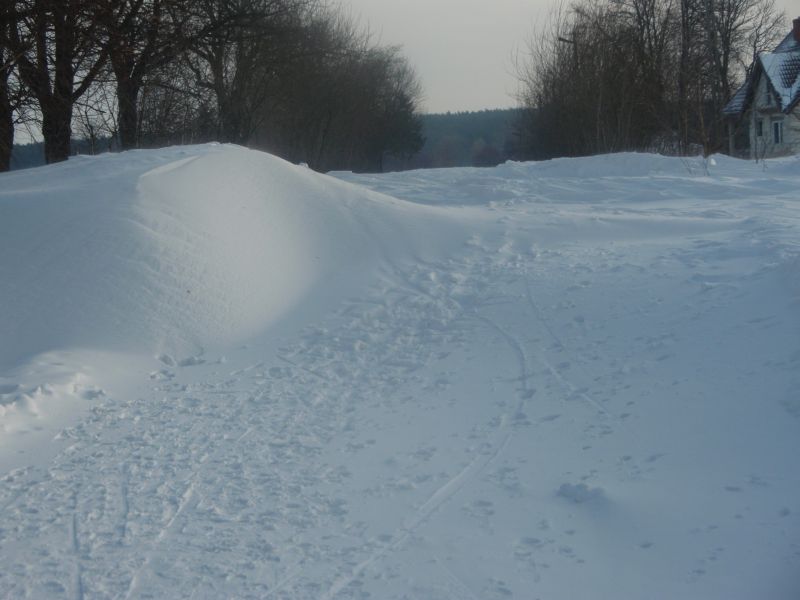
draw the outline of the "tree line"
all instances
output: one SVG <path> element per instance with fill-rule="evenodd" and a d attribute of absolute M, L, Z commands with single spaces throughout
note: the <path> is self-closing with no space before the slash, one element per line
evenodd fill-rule
<path fill-rule="evenodd" d="M 520 109 L 490 109 L 478 111 L 453 112 L 434 114 L 423 114 L 421 118 L 424 143 L 419 152 L 410 157 L 401 159 L 393 157 L 387 159 L 386 168 L 392 170 L 400 170 L 429 168 L 468 167 L 466 166 L 485 167 L 494 166 L 516 156 L 516 146 L 514 136 L 516 123 L 520 114 Z"/>
<path fill-rule="evenodd" d="M 745 76 L 757 53 L 772 48 L 786 32 L 784 14 L 777 9 L 773 0 L 580 0 L 555 10 L 541 31 L 530 41 L 518 67 L 522 85 L 521 100 L 524 110 L 516 126 L 523 158 L 587 155 L 628 150 L 641 150 L 680 154 L 722 151 L 726 146 L 728 133 L 722 110 Z"/>
<path fill-rule="evenodd" d="M 382 45 L 352 16 L 324 0 L 3 0 L 0 4 L 0 170 L 8 169 L 15 128 L 23 124 L 41 131 L 46 163 L 59 162 L 69 157 L 73 135 L 86 139 L 93 145 L 123 149 L 211 141 L 230 142 L 264 149 L 317 169 L 382 170 L 385 157 L 413 155 L 423 144 L 418 108 L 422 93 L 418 78 L 399 47 Z"/>

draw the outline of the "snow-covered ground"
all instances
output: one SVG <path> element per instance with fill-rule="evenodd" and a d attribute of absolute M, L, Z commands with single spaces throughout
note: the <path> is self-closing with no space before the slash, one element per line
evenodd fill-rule
<path fill-rule="evenodd" d="M 73 159 L 64 165 L 0 175 L 0 598 L 566 599 L 796 599 L 800 591 L 800 162 L 795 157 L 756 165 L 723 157 L 707 161 L 630 154 L 474 169 L 325 177 L 258 152 L 215 145 Z"/>

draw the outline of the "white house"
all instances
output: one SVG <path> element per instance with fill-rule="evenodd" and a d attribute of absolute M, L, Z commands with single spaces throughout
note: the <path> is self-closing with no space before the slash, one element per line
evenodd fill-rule
<path fill-rule="evenodd" d="M 800 18 L 793 20 L 793 29 L 773 51 L 759 54 L 747 80 L 723 109 L 723 113 L 728 117 L 731 155 L 735 153 L 734 133 L 737 128 L 747 127 L 750 157 L 755 159 L 792 154 L 800 154 Z"/>

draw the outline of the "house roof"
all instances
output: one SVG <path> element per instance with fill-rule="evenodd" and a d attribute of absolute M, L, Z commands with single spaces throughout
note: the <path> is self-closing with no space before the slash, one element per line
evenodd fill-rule
<path fill-rule="evenodd" d="M 763 66 L 764 71 L 777 95 L 782 109 L 787 112 L 796 99 L 800 90 L 800 49 L 796 50 L 778 53 L 764 53 L 759 58 Z"/>
<path fill-rule="evenodd" d="M 749 101 L 751 88 L 750 78 L 748 78 L 744 84 L 738 89 L 723 109 L 723 114 L 731 116 L 737 116 L 744 112 Z"/>
<path fill-rule="evenodd" d="M 775 53 L 794 51 L 800 50 L 800 43 L 794 36 L 793 32 L 790 32 L 774 50 Z"/>
<path fill-rule="evenodd" d="M 737 116 L 742 114 L 747 108 L 752 99 L 752 90 L 762 72 L 766 76 L 768 83 L 775 94 L 779 103 L 780 110 L 785 113 L 789 113 L 800 101 L 800 43 L 791 31 L 776 48 L 773 52 L 766 52 L 759 54 L 755 64 L 748 78 L 723 109 L 723 114 L 730 116 Z"/>

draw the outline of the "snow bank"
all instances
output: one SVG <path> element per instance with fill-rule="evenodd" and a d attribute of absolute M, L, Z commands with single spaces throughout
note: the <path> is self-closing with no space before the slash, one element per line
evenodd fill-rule
<path fill-rule="evenodd" d="M 375 175 L 336 173 L 339 178 L 364 185 L 392 196 L 430 205 L 504 205 L 510 202 L 542 201 L 551 204 L 581 203 L 586 205 L 624 203 L 634 198 L 637 202 L 658 200 L 668 195 L 667 190 L 689 197 L 713 199 L 719 196 L 747 199 L 766 190 L 795 189 L 795 179 L 800 173 L 800 157 L 794 156 L 757 163 L 721 155 L 709 157 L 670 157 L 641 153 L 619 153 L 577 158 L 564 158 L 535 162 L 508 162 L 492 168 L 431 169 Z M 743 179 L 741 186 L 729 186 Z"/>
<path fill-rule="evenodd" d="M 231 344 L 258 333 L 296 306 L 316 286 L 335 277 L 353 276 L 377 263 L 381 249 L 411 249 L 410 225 L 431 220 L 412 218 L 424 210 L 360 189 L 265 154 L 236 147 L 214 145 L 74 159 L 63 165 L 3 175 L 0 188 L 0 365 L 15 363 L 25 357 L 54 349 L 78 347 L 128 352 L 175 353 L 195 352 L 210 344 Z"/>

